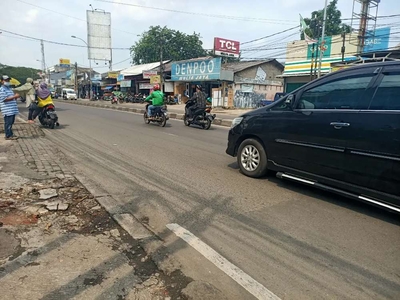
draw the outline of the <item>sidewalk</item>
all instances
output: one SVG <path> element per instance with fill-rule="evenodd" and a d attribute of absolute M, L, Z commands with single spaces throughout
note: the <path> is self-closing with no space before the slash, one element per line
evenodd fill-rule
<path fill-rule="evenodd" d="M 143 249 L 140 243 L 118 225 L 80 182 L 75 178 L 75 174 L 68 167 L 71 163 L 45 136 L 44 131 L 36 125 L 29 125 L 19 118 L 14 126 L 14 133 L 20 137 L 17 141 L 7 141 L 0 137 L 0 294 L 2 299 L 175 299 L 185 295 L 183 290 L 192 280 L 176 273 L 172 276 L 162 272 Z M 4 135 L 3 124 L 0 122 L 0 135 Z"/>
<path fill-rule="evenodd" d="M 58 99 L 57 101 L 61 103 L 65 103 L 81 105 L 95 107 L 111 109 L 127 111 L 138 113 L 144 113 L 145 104 L 133 103 L 111 104 L 110 101 L 104 101 L 100 100 L 96 101 L 89 101 L 88 99 L 70 100 L 62 100 Z M 224 126 L 230 127 L 233 119 L 253 109 L 230 109 L 214 108 L 211 113 L 216 115 L 216 119 L 214 120 L 214 124 Z M 168 110 L 170 114 L 170 118 L 175 119 L 182 119 L 183 117 L 185 105 L 183 104 L 176 105 L 168 105 Z"/>

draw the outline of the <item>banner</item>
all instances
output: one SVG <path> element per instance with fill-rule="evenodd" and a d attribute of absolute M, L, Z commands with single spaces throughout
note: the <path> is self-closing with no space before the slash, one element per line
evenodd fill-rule
<path fill-rule="evenodd" d="M 157 75 L 157 71 L 155 70 L 151 70 L 149 71 L 143 71 L 142 76 L 143 74 L 143 79 L 150 79 L 151 77 L 152 76 Z"/>
<path fill-rule="evenodd" d="M 151 90 L 153 87 L 153 85 L 149 83 L 141 83 L 139 85 L 139 89 L 141 90 L 143 89 L 147 89 Z"/>
<path fill-rule="evenodd" d="M 59 62 L 60 67 L 70 67 L 70 59 L 65 59 L 61 58 L 60 57 Z"/>
<path fill-rule="evenodd" d="M 124 80 L 120 82 L 120 86 L 122 89 L 122 87 L 126 88 L 131 87 L 131 80 Z"/>
<path fill-rule="evenodd" d="M 160 75 L 154 75 L 150 77 L 150 83 L 152 84 L 161 83 L 161 80 Z"/>
<path fill-rule="evenodd" d="M 119 74 L 119 72 L 108 72 L 108 78 L 115 79 L 117 79 Z"/>
<path fill-rule="evenodd" d="M 185 82 L 196 81 L 208 81 L 219 80 L 221 77 L 221 58 L 220 58 L 194 60 L 178 62 L 172 64 L 171 75 L 171 81 L 181 81 Z"/>
<path fill-rule="evenodd" d="M 314 49 L 314 59 L 316 56 L 317 52 L 317 48 L 319 45 L 320 49 L 318 49 L 318 58 L 320 54 L 319 50 L 320 51 L 322 49 L 324 58 L 329 58 L 331 55 L 332 41 L 332 37 L 330 36 L 326 36 L 328 37 L 325 37 L 323 42 L 321 44 L 321 39 L 319 39 L 319 42 L 315 44 Z M 309 44 L 307 50 L 307 59 L 311 59 L 313 46 Z"/>

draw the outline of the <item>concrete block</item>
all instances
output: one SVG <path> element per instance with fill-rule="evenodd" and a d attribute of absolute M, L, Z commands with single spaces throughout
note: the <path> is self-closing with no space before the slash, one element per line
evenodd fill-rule
<path fill-rule="evenodd" d="M 230 127 L 232 124 L 232 120 L 226 119 L 222 119 L 221 126 Z"/>
<path fill-rule="evenodd" d="M 129 233 L 134 239 L 141 239 L 151 237 L 153 234 L 145 227 L 135 218 L 130 214 L 124 213 L 126 214 L 117 214 L 113 215 L 113 217 L 123 229 Z"/>
<path fill-rule="evenodd" d="M 222 121 L 222 119 L 216 118 L 215 118 L 213 122 L 215 125 L 221 125 Z"/>

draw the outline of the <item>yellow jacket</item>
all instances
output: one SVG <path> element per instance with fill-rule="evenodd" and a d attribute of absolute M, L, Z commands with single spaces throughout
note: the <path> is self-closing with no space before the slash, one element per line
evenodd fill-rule
<path fill-rule="evenodd" d="M 42 108 L 50 104 L 54 104 L 50 95 L 45 99 L 42 99 L 38 97 L 38 107 L 41 108 Z"/>

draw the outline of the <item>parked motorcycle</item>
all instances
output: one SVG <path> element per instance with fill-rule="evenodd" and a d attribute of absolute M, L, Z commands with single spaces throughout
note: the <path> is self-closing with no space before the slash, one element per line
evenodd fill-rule
<path fill-rule="evenodd" d="M 188 100 L 185 106 L 184 122 L 185 126 L 189 126 L 192 124 L 199 126 L 206 130 L 210 129 L 212 123 L 216 116 L 215 114 L 211 114 L 211 110 L 212 110 L 211 106 L 208 106 L 204 109 L 199 109 L 194 112 L 194 116 L 190 119 L 190 107 L 196 104 L 196 100 Z"/>
<path fill-rule="evenodd" d="M 52 104 L 48 104 L 50 105 L 45 106 L 42 110 L 38 117 L 39 121 L 40 121 L 41 125 L 49 127 L 50 129 L 54 129 L 55 126 L 59 126 L 58 119 L 58 117 L 55 110 L 55 106 Z"/>
<path fill-rule="evenodd" d="M 147 124 L 151 123 L 150 122 L 154 123 L 158 123 L 160 127 L 165 127 L 168 119 L 169 119 L 169 117 L 166 105 L 160 106 L 154 108 L 154 113 L 153 117 L 149 118 L 148 113 L 147 115 L 149 105 L 151 105 L 149 102 L 146 106 L 144 116 L 144 122 Z"/>
<path fill-rule="evenodd" d="M 125 97 L 124 100 L 126 103 L 133 103 L 134 101 L 134 96 L 132 94 L 128 93 Z"/>
<path fill-rule="evenodd" d="M 92 98 L 91 101 L 96 101 L 100 99 L 100 97 L 98 93 L 94 93 Z"/>
<path fill-rule="evenodd" d="M 172 105 L 177 104 L 177 102 L 174 97 L 175 96 L 166 96 L 168 97 L 164 98 L 164 103 L 169 104 L 167 105 Z"/>
<path fill-rule="evenodd" d="M 111 100 L 111 104 L 118 104 L 118 97 L 116 96 L 112 96 Z"/>

